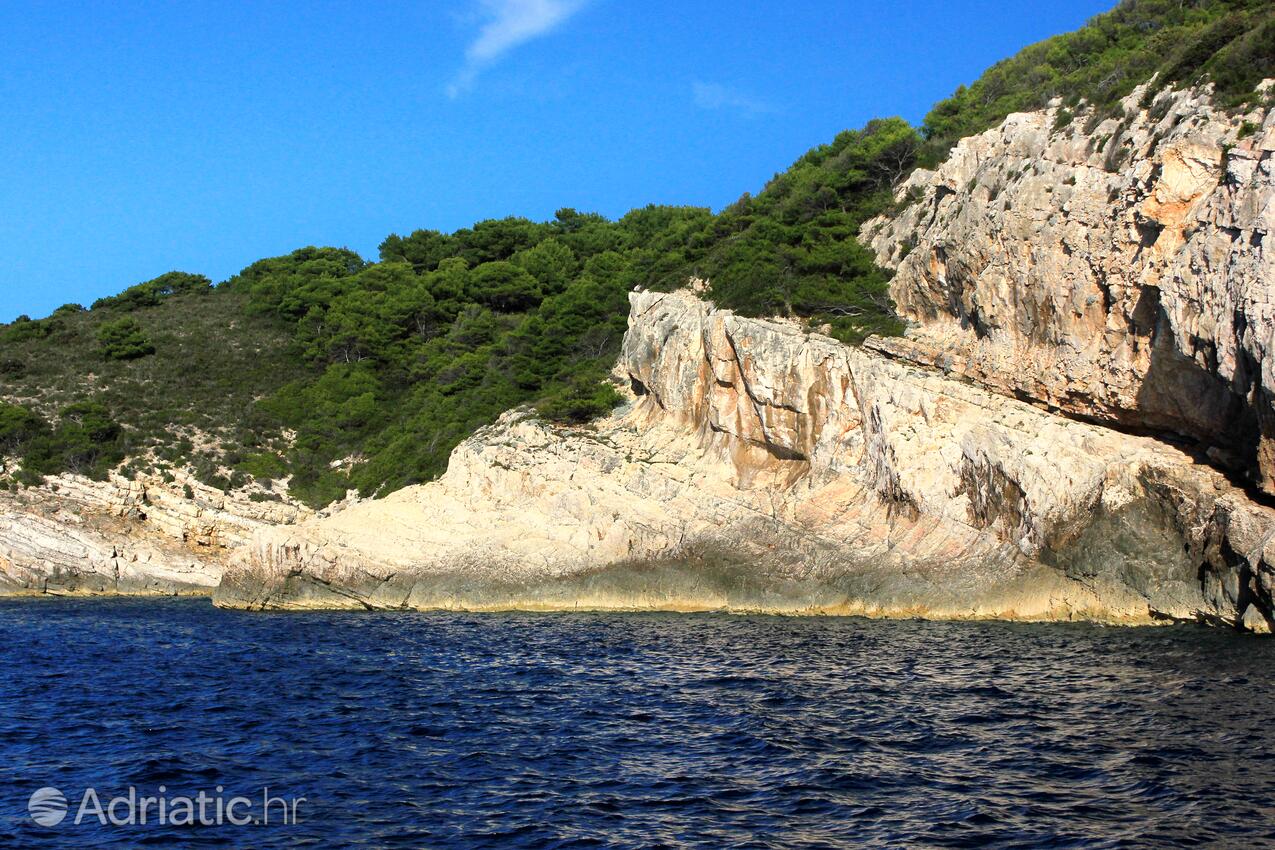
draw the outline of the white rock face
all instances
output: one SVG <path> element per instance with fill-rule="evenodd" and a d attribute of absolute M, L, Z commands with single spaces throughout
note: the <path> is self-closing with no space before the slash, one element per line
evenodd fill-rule
<path fill-rule="evenodd" d="M 629 326 L 617 371 L 636 391 L 634 403 L 593 428 L 554 429 L 516 410 L 458 447 L 443 478 L 300 526 L 265 531 L 237 556 L 213 598 L 220 605 L 248 607 L 715 609 L 1146 622 L 1161 618 L 1197 618 L 1232 623 L 1270 616 L 1275 512 L 1253 504 L 1215 471 L 1163 443 L 1052 415 L 1030 405 L 783 324 L 718 312 L 689 294 L 634 293 Z"/>
<path fill-rule="evenodd" d="M 159 479 L 129 480 L 116 476 L 102 483 L 70 475 L 53 478 L 44 487 L 13 493 L 0 493 L 0 594 L 89 594 L 112 593 L 147 594 L 210 593 L 220 579 L 229 551 L 244 544 L 263 527 L 292 522 L 313 515 L 305 508 L 273 502 L 254 502 L 242 497 L 229 496 L 182 475 L 167 483 Z"/>
<path fill-rule="evenodd" d="M 1275 222 L 1275 109 L 1230 116 L 1217 112 L 1201 92 L 1163 92 L 1144 110 L 1141 89 L 1124 101 L 1124 116 L 1103 121 L 1087 131 L 1084 112 L 1066 126 L 1056 126 L 1057 110 L 1009 116 L 1000 127 L 961 141 L 937 172 L 917 172 L 902 191 L 920 199 L 896 217 L 874 219 L 863 229 L 881 264 L 898 270 L 891 287 L 901 314 L 913 324 L 906 339 L 885 341 L 878 349 L 909 361 L 931 364 L 1008 395 L 1039 401 L 1054 409 L 1146 432 L 1182 435 L 1270 493 L 1275 493 L 1275 364 L 1269 355 L 1275 338 L 1275 253 L 1269 243 Z"/>

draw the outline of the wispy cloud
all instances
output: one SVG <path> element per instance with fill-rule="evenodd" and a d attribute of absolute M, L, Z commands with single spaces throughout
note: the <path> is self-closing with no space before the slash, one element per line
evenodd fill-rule
<path fill-rule="evenodd" d="M 454 98 L 469 90 L 482 70 L 496 61 L 508 51 L 524 43 L 552 32 L 587 4 L 590 0 L 480 0 L 477 19 L 484 21 L 475 38 L 466 49 L 464 64 L 447 88 L 448 96 Z"/>
<path fill-rule="evenodd" d="M 731 110 L 749 117 L 778 112 L 777 107 L 763 100 L 752 97 L 731 87 L 715 83 L 695 81 L 693 85 L 693 95 L 696 106 L 710 110 Z"/>

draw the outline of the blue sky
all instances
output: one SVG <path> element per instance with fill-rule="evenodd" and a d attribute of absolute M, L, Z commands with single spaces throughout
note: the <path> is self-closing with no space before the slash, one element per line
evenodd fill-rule
<path fill-rule="evenodd" d="M 543 220 L 565 205 L 615 216 L 647 203 L 721 206 L 758 187 L 809 148 L 881 114 L 919 121 L 933 102 L 1025 44 L 1078 26 L 1113 0 L 1023 3 L 1000 0 L 697 2 L 598 0 L 448 0 L 408 2 L 30 2 L 0 3 L 0 322 L 24 313 L 39 317 L 66 301 L 88 302 L 174 268 L 221 280 L 256 259 L 310 244 L 346 245 L 373 259 L 384 236 L 423 227 L 452 230 L 484 218 L 515 214 Z"/>

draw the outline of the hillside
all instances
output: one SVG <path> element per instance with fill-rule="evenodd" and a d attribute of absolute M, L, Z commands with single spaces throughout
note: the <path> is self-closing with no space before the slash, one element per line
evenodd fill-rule
<path fill-rule="evenodd" d="M 197 275 L 173 272 L 85 308 L 70 305 L 41 320 L 19 320 L 0 331 L 0 455 L 8 456 L 2 482 L 16 487 L 65 470 L 100 477 L 122 461 L 137 469 L 191 468 L 201 481 L 225 490 L 253 481 L 320 507 L 353 489 L 378 496 L 440 475 L 457 443 L 510 408 L 532 401 L 546 418 L 580 422 L 611 410 L 619 397 L 603 379 L 616 357 L 627 320 L 627 294 L 635 288 L 670 291 L 692 276 L 711 280 L 713 301 L 747 316 L 785 315 L 803 318 L 847 342 L 903 329 L 888 295 L 890 276 L 855 237 L 864 222 L 896 206 L 893 189 L 919 164 L 936 163 L 958 138 L 992 127 L 1011 111 L 1040 107 L 1054 97 L 1098 117 L 1152 73 L 1165 82 L 1215 82 L 1227 105 L 1255 100 L 1254 86 L 1274 69 L 1271 3 L 1240 0 L 1191 3 L 1130 0 L 1076 32 L 1029 47 L 935 107 L 919 132 L 898 118 L 878 120 L 813 149 L 760 190 L 715 215 L 703 208 L 649 206 L 613 220 L 564 208 L 548 223 L 512 218 L 485 221 L 448 235 L 427 229 L 386 238 L 374 263 L 344 249 L 312 247 L 255 263 L 217 286 Z"/>
<path fill-rule="evenodd" d="M 291 494 L 316 507 L 342 497 L 351 486 L 370 496 L 436 477 L 457 442 L 510 407 L 533 401 L 548 418 L 579 422 L 610 410 L 618 398 L 603 378 L 614 360 L 626 323 L 626 294 L 634 288 L 672 289 L 693 275 L 712 278 L 716 299 L 751 313 L 787 313 L 826 323 L 848 341 L 897 328 L 886 293 L 888 278 L 854 237 L 861 223 L 891 203 L 891 185 L 912 163 L 919 137 L 903 121 L 875 121 L 809 153 L 755 198 L 746 197 L 718 216 L 703 208 L 646 207 L 614 221 L 565 208 L 544 224 L 516 218 L 485 221 L 452 234 L 427 231 L 386 238 L 377 263 L 340 248 L 308 248 L 255 263 L 217 286 L 198 276 L 174 272 L 83 309 L 71 304 L 44 320 L 21 320 L 0 330 L 0 357 L 4 372 L 0 451 L 21 460 L 10 479 L 25 482 L 65 470 L 100 476 L 127 456 L 139 467 L 189 465 L 205 483 L 224 488 L 285 478 Z"/>
<path fill-rule="evenodd" d="M 1148 95 L 1169 84 L 1182 88 L 1211 82 L 1220 105 L 1236 107 L 1255 100 L 1255 87 L 1275 69 L 1275 4 L 1269 0 L 1127 0 L 1108 13 L 1097 16 L 1080 30 L 1046 39 L 989 68 L 980 78 L 934 106 L 923 123 L 927 144 L 925 159 L 935 165 L 958 140 L 997 126 L 1009 113 L 1040 110 L 1056 97 L 1064 103 L 1064 118 L 1082 106 L 1096 107 L 1089 115 L 1093 124 L 1113 113 L 1123 97 L 1154 77 L 1157 84 Z"/>

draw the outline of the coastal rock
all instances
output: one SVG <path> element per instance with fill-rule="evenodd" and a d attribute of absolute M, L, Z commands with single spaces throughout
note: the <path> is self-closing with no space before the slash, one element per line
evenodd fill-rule
<path fill-rule="evenodd" d="M 951 378 L 779 322 L 742 318 L 685 294 L 635 293 L 617 375 L 633 389 L 633 402 L 592 428 L 554 428 L 516 410 L 460 445 L 442 479 L 294 527 L 265 530 L 236 555 L 213 599 L 219 605 L 262 609 L 311 607 L 745 610 L 971 618 L 1094 619 L 1118 622 L 1194 619 L 1235 624 L 1247 607 L 1269 617 L 1272 601 L 1275 512 L 1253 503 L 1219 473 L 1170 445 L 1058 416 Z"/>
<path fill-rule="evenodd" d="M 1275 339 L 1275 255 L 1269 243 L 1275 220 L 1275 110 L 1259 109 L 1233 116 L 1215 108 L 1206 91 L 1165 91 L 1148 98 L 1144 86 L 1124 100 L 1116 114 L 1106 118 L 1082 111 L 1072 120 L 1061 108 L 1011 115 L 998 127 L 961 141 L 935 172 L 918 171 L 900 191 L 903 212 L 868 222 L 861 233 L 883 265 L 896 270 L 890 290 L 910 328 L 905 338 L 877 342 L 877 349 L 893 357 L 934 366 L 1004 394 L 1030 400 L 1058 411 L 1135 431 L 1184 438 L 1219 466 L 1275 494 L 1275 367 L 1268 353 Z"/>
<path fill-rule="evenodd" d="M 1271 624 L 1256 606 L 1251 605 L 1245 609 L 1239 625 L 1245 630 L 1257 634 L 1271 634 Z"/>
<path fill-rule="evenodd" d="M 57 476 L 41 487 L 0 494 L 0 594 L 144 594 L 209 593 L 219 581 L 230 551 L 245 544 L 261 528 L 308 518 L 313 513 L 301 506 L 276 502 L 255 502 L 240 494 L 229 495 L 209 487 L 180 472 L 167 481 L 157 477 L 130 479 L 116 475 L 100 482 L 73 475 Z"/>

